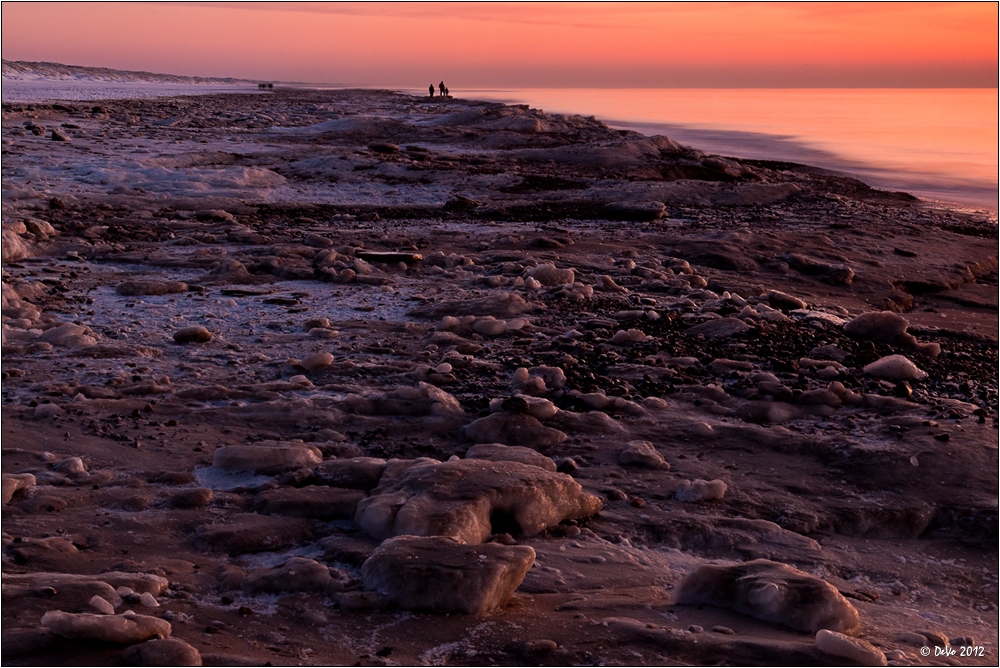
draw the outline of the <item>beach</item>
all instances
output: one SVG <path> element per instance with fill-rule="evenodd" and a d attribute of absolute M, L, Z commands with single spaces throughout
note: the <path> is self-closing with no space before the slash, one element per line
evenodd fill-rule
<path fill-rule="evenodd" d="M 997 662 L 997 222 L 987 207 L 955 207 L 867 184 L 849 174 L 797 162 L 719 155 L 684 142 L 520 105 L 369 90 L 311 90 L 276 87 L 273 92 L 75 101 L 3 101 L 3 652 L 6 665 L 345 665 L 782 665 L 786 664 L 993 665 Z"/>

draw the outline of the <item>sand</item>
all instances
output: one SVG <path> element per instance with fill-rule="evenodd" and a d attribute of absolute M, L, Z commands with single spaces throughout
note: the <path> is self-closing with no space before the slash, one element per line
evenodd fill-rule
<path fill-rule="evenodd" d="M 207 665 L 616 665 L 843 663 L 852 656 L 899 665 L 996 665 L 997 657 L 997 228 L 995 212 L 950 210 L 809 166 L 709 155 L 671 140 L 610 129 L 592 118 L 552 115 L 523 107 L 364 90 L 279 90 L 263 94 L 3 105 L 3 657 L 7 665 L 98 665 L 197 662 Z M 757 560 L 779 562 L 748 590 L 712 582 L 712 604 L 677 604 L 674 587 L 690 574 Z M 795 573 L 800 586 L 855 609 L 861 626 L 821 626 L 856 634 L 861 641 L 802 629 L 809 603 L 772 573 Z M 398 560 L 413 532 L 429 538 L 411 555 L 427 583 L 395 582 L 362 567 L 385 539 Z M 126 626 L 142 616 L 169 622 L 171 640 L 113 642 L 54 635 L 104 624 Z M 467 570 L 482 587 L 439 586 Z M 97 614 L 106 621 L 53 615 L 50 611 Z"/>

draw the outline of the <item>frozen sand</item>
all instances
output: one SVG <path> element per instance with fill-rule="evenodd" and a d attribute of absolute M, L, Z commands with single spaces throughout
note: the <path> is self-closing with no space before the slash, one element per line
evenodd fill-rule
<path fill-rule="evenodd" d="M 457 100 L 436 102 L 376 91 L 282 92 L 121 102 L 63 108 L 4 105 L 4 475 L 19 474 L 4 513 L 4 574 L 70 574 L 152 570 L 170 580 L 154 609 L 124 598 L 116 610 L 159 616 L 210 665 L 228 662 L 347 664 L 622 664 L 836 662 L 806 634 L 748 613 L 734 595 L 718 606 L 673 605 L 672 590 L 685 575 L 706 564 L 772 559 L 830 583 L 858 612 L 862 637 L 895 661 L 923 664 L 916 645 L 970 637 L 986 654 L 967 663 L 996 662 L 996 225 L 980 214 L 958 214 L 810 168 L 721 159 L 671 142 L 610 130 L 597 121 Z M 348 512 L 361 491 L 379 508 L 407 507 L 390 525 L 430 533 L 468 517 L 492 522 L 487 564 L 503 563 L 504 547 L 531 547 L 535 561 L 512 598 L 480 617 L 393 608 L 360 568 L 379 543 Z M 38 625 L 46 610 L 86 611 L 89 599 L 55 587 L 55 596 L 4 598 L 5 662 L 117 662 L 122 649 L 54 638 Z M 539 450 L 559 471 L 516 469 L 517 485 L 452 464 L 402 472 L 419 458 L 461 459 L 487 427 L 498 441 Z M 217 448 L 252 444 L 272 462 L 324 461 L 264 477 L 213 468 Z M 861 312 L 901 310 L 916 344 L 894 325 L 857 339 L 843 325 Z M 928 378 L 896 383 L 863 372 L 871 362 L 896 354 L 911 357 Z M 513 514 L 543 503 L 568 518 L 531 536 Z M 173 333 L 197 324 L 213 333 L 206 343 L 175 344 Z M 122 295 L 115 288 L 138 279 L 163 285 L 164 294 Z M 722 498 L 692 500 L 697 481 L 723 481 Z M 670 467 L 622 454 L 647 441 Z M 582 493 L 600 499 L 603 510 L 570 511 Z M 379 262 L 369 251 L 394 251 L 410 261 Z M 770 598 L 767 588 L 752 597 L 751 613 Z M 431 584 L 439 561 L 420 566 Z M 940 344 L 936 358 L 914 346 Z"/>

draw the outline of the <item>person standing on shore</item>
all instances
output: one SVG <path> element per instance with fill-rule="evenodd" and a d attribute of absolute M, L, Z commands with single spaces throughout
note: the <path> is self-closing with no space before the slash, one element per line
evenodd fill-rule
<path fill-rule="evenodd" d="M 429 95 L 432 99 L 434 95 L 434 86 L 432 83 L 429 87 Z"/>
<path fill-rule="evenodd" d="M 439 84 L 440 97 L 444 97 L 445 95 L 446 88 L 443 81 L 442 80 Z"/>

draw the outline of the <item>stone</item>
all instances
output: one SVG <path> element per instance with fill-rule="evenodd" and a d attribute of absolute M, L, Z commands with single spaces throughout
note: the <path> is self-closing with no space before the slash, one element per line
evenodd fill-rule
<path fill-rule="evenodd" d="M 89 607 L 99 614 L 109 615 L 113 615 L 115 608 L 108 600 L 99 595 L 94 595 L 88 602 Z"/>
<path fill-rule="evenodd" d="M 358 489 L 347 489 L 325 486 L 310 485 L 302 488 L 282 488 L 266 491 L 257 496 L 253 504 L 254 510 L 264 514 L 306 518 L 322 520 L 350 519 L 354 517 L 358 503 L 368 495 Z"/>
<path fill-rule="evenodd" d="M 2 497 L 3 505 L 8 504 L 19 490 L 30 488 L 36 484 L 36 479 L 34 475 L 26 473 L 18 474 L 10 474 L 4 473 L 2 476 Z"/>
<path fill-rule="evenodd" d="M 543 286 L 572 285 L 575 280 L 575 272 L 571 269 L 561 269 L 557 268 L 551 263 L 542 263 L 534 267 L 524 270 L 524 278 L 533 278 Z"/>
<path fill-rule="evenodd" d="M 464 428 L 465 436 L 476 443 L 495 443 L 539 449 L 554 446 L 565 441 L 568 437 L 564 432 L 542 425 L 538 420 L 530 415 L 518 413 L 498 412 L 474 421 Z"/>
<path fill-rule="evenodd" d="M 583 491 L 579 484 L 567 475 L 512 461 L 495 462 L 470 459 L 441 462 L 429 460 L 399 463 L 397 474 L 390 464 L 379 485 L 368 498 L 358 504 L 355 522 L 362 531 L 376 538 L 387 538 L 400 535 L 451 536 L 468 543 L 481 543 L 494 533 L 532 536 L 563 521 L 591 516 L 599 511 L 603 504 L 599 498 Z"/>
<path fill-rule="evenodd" d="M 731 317 L 727 317 L 707 321 L 694 326 L 683 332 L 688 335 L 701 335 L 709 339 L 726 338 L 735 334 L 744 332 L 749 330 L 750 326 L 737 318 Z"/>
<path fill-rule="evenodd" d="M 494 543 L 469 546 L 449 537 L 400 536 L 385 541 L 362 567 L 362 580 L 366 590 L 376 591 L 400 608 L 440 613 L 485 614 L 506 604 L 511 598 L 535 560 L 535 550 L 526 546 L 505 546 Z"/>
<path fill-rule="evenodd" d="M 541 468 L 548 471 L 556 471 L 556 464 L 552 459 L 541 454 L 532 449 L 519 446 L 509 446 L 496 443 L 482 444 L 472 446 L 466 453 L 465 457 L 469 459 L 479 459 L 491 461 L 514 461 Z"/>
<path fill-rule="evenodd" d="M 872 376 L 898 381 L 911 380 L 921 380 L 927 378 L 928 374 L 917 367 L 914 363 L 904 356 L 896 354 L 884 357 L 864 367 L 864 372 Z"/>
<path fill-rule="evenodd" d="M 726 608 L 800 631 L 813 632 L 824 629 L 857 635 L 861 627 L 857 611 L 833 586 L 818 578 L 781 563 L 762 559 L 729 566 L 702 565 L 680 580 L 674 591 L 674 602 L 680 605 L 712 605 Z"/>
<path fill-rule="evenodd" d="M 307 357 L 300 362 L 300 366 L 301 366 L 308 371 L 328 367 L 334 362 L 334 356 L 328 352 L 320 352 Z"/>
<path fill-rule="evenodd" d="M 172 630 L 170 623 L 164 620 L 149 616 L 135 614 L 130 611 L 120 615 L 101 615 L 86 613 L 70 613 L 54 610 L 45 613 L 41 620 L 41 625 L 50 629 L 53 633 L 68 638 L 93 639 L 127 645 L 131 645 L 155 638 L 169 638 Z"/>
<path fill-rule="evenodd" d="M 225 523 L 201 526 L 196 530 L 193 543 L 197 549 L 219 552 L 225 552 L 231 555 L 279 550 L 290 546 L 308 537 L 311 533 L 311 528 L 308 520 L 296 518 L 274 517 L 245 513 L 228 516 Z"/>
<path fill-rule="evenodd" d="M 727 490 L 727 486 L 725 482 L 717 479 L 710 481 L 698 479 L 691 481 L 686 480 L 680 482 L 675 490 L 675 498 L 680 501 L 685 502 L 697 502 L 709 500 L 719 500 L 723 498 Z"/>
<path fill-rule="evenodd" d="M 402 386 L 390 391 L 369 396 L 350 394 L 345 398 L 345 406 L 349 412 L 367 415 L 401 415 L 418 416 L 437 415 L 444 416 L 465 414 L 459 403 L 453 396 L 429 383 L 419 382 L 417 387 Z"/>
<path fill-rule="evenodd" d="M 188 291 L 188 286 L 185 282 L 171 281 L 127 281 L 118 285 L 115 290 L 117 294 L 125 296 L 153 296 L 184 293 Z"/>
<path fill-rule="evenodd" d="M 70 457 L 56 464 L 52 468 L 53 471 L 72 477 L 86 473 L 87 467 L 80 457 Z"/>
<path fill-rule="evenodd" d="M 160 606 L 159 602 L 156 599 L 151 593 L 147 592 L 140 593 L 139 603 L 145 607 L 155 608 Z"/>
<path fill-rule="evenodd" d="M 850 637 L 841 633 L 822 628 L 815 634 L 815 648 L 825 654 L 853 661 L 861 665 L 872 666 L 888 666 L 885 654 L 867 642 L 859 638 Z"/>
<path fill-rule="evenodd" d="M 212 501 L 214 494 L 212 490 L 207 488 L 194 488 L 180 491 L 169 498 L 168 503 L 170 507 L 182 509 L 195 509 L 205 507 Z"/>
<path fill-rule="evenodd" d="M 281 445 L 270 446 L 266 445 L 241 445 L 239 446 L 225 446 L 217 449 L 213 456 L 213 467 L 229 471 L 240 471 L 271 475 L 319 464 L 323 459 L 318 449 L 307 446 Z"/>
<path fill-rule="evenodd" d="M 650 441 L 635 440 L 628 443 L 618 454 L 618 460 L 620 464 L 627 465 L 632 465 L 657 470 L 669 470 L 670 466 L 656 450 Z"/>
<path fill-rule="evenodd" d="M 769 303 L 772 307 L 782 310 L 788 310 L 805 309 L 807 305 L 804 301 L 798 298 L 776 290 L 769 290 L 766 295 Z"/>
<path fill-rule="evenodd" d="M 142 666 L 203 666 L 202 657 L 197 649 L 183 640 L 172 638 L 150 640 L 130 647 L 123 652 L 123 658 L 129 665 Z"/>
<path fill-rule="evenodd" d="M 48 403 L 38 404 L 33 413 L 33 416 L 37 419 L 44 419 L 61 416 L 65 415 L 66 410 L 56 404 Z"/>
<path fill-rule="evenodd" d="M 348 459 L 337 459 L 324 462 L 313 470 L 309 480 L 312 484 L 325 485 L 332 487 L 359 490 L 369 492 L 376 487 L 387 465 L 386 460 L 377 458 L 365 457 L 353 457 Z"/>
<path fill-rule="evenodd" d="M 608 203 L 605 207 L 605 211 L 609 220 L 620 220 L 625 221 L 648 222 L 660 219 L 666 215 L 666 208 L 664 202 L 652 201 L 637 202 L 625 201 Z"/>
<path fill-rule="evenodd" d="M 291 557 L 281 565 L 253 572 L 242 581 L 240 586 L 245 591 L 252 594 L 267 593 L 296 592 L 325 592 L 327 586 L 332 579 L 330 569 L 325 565 L 311 559 L 300 557 Z"/>
<path fill-rule="evenodd" d="M 176 331 L 173 336 L 174 341 L 179 344 L 210 342 L 213 336 L 204 326 L 191 326 L 182 328 Z"/>
<path fill-rule="evenodd" d="M 91 329 L 68 321 L 48 329 L 39 337 L 39 341 L 69 348 L 82 348 L 96 345 L 96 340 Z"/>
<path fill-rule="evenodd" d="M 887 312 L 870 312 L 861 314 L 844 325 L 844 332 L 853 337 L 891 344 L 905 334 L 910 322 L 897 313 Z"/>

